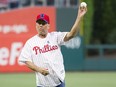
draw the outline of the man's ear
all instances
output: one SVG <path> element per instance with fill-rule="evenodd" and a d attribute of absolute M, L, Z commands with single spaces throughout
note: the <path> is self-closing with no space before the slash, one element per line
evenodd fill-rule
<path fill-rule="evenodd" d="M 35 24 L 35 25 L 37 29 L 37 25 L 38 23 Z"/>
<path fill-rule="evenodd" d="M 50 24 L 47 24 L 49 30 L 50 27 Z"/>

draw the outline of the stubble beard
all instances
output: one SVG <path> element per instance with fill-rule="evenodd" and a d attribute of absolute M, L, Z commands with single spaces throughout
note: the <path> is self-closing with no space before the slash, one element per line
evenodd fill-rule
<path fill-rule="evenodd" d="M 41 32 L 40 34 L 39 32 L 39 37 L 44 38 L 48 35 L 47 34 L 46 32 Z"/>

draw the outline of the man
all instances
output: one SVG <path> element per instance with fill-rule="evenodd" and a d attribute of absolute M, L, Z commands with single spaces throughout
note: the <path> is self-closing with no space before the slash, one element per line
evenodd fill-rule
<path fill-rule="evenodd" d="M 74 37 L 75 37 L 79 30 L 79 24 L 82 18 L 85 14 L 87 12 L 87 8 L 85 7 L 79 7 L 78 14 L 75 23 L 70 31 L 71 32 L 54 32 L 48 33 L 48 30 L 50 26 L 50 23 L 49 16 L 48 16 L 45 14 L 40 14 L 37 16 L 36 25 L 36 29 L 38 33 L 38 34 L 29 39 L 24 46 L 21 52 L 19 59 L 20 62 L 24 62 L 28 67 L 34 71 L 35 71 L 36 75 L 36 81 L 37 87 L 65 87 L 65 81 L 64 83 L 65 77 L 65 71 L 63 62 L 63 58 L 60 47 L 61 45 L 65 45 L 66 43 L 67 42 Z"/>

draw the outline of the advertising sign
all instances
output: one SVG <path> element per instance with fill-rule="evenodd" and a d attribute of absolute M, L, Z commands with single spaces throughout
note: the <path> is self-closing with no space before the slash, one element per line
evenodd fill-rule
<path fill-rule="evenodd" d="M 25 65 L 18 62 L 18 58 L 20 54 L 20 52 L 26 41 L 28 39 L 34 35 L 37 34 L 35 27 L 36 21 L 36 16 L 41 13 L 45 13 L 45 14 L 49 15 L 50 19 L 50 32 L 55 30 L 56 26 L 55 20 L 56 16 L 55 8 L 53 7 L 29 7 L 27 8 L 22 8 L 14 10 L 9 11 L 5 13 L 1 13 L 0 16 L 0 72 L 28 72 L 32 71 L 25 66 Z"/>

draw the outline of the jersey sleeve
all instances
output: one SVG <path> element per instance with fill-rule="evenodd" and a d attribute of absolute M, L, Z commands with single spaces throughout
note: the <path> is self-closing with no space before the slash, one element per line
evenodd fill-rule
<path fill-rule="evenodd" d="M 59 45 L 64 45 L 65 44 L 64 39 L 65 35 L 69 32 L 58 32 L 57 35 L 57 41 Z"/>
<path fill-rule="evenodd" d="M 57 36 L 57 40 L 59 45 L 63 45 L 67 47 L 68 48 L 77 48 L 78 49 L 79 48 L 81 43 L 81 39 L 77 36 L 73 38 L 68 41 L 64 41 L 64 39 L 65 35 L 69 32 L 58 32 Z"/>
<path fill-rule="evenodd" d="M 27 61 L 31 61 L 32 62 L 31 56 L 31 52 L 29 43 L 27 41 L 26 43 L 22 49 L 22 50 L 19 57 L 19 62 L 21 62 L 25 63 Z"/>

